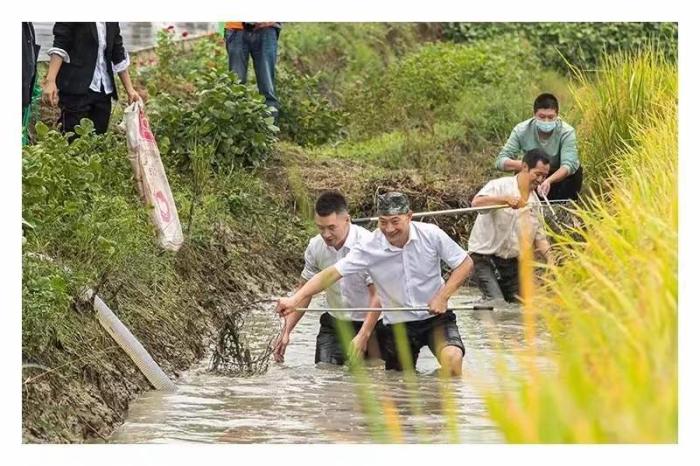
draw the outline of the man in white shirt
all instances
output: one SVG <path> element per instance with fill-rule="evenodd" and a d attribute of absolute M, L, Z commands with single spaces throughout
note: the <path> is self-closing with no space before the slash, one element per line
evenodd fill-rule
<path fill-rule="evenodd" d="M 429 310 L 412 310 L 384 312 L 383 319 L 385 330 L 379 334 L 386 369 L 414 369 L 420 349 L 428 345 L 443 367 L 453 375 L 461 375 L 464 348 L 453 311 L 447 311 L 448 298 L 456 291 L 472 270 L 472 262 L 467 253 L 443 231 L 435 225 L 411 221 L 412 215 L 407 197 L 403 193 L 391 192 L 377 197 L 377 213 L 379 217 L 379 228 L 372 233 L 372 237 L 355 246 L 346 257 L 316 275 L 291 297 L 278 301 L 277 309 L 280 314 L 287 315 L 309 298 L 337 281 L 358 273 L 368 272 L 378 289 L 382 307 L 424 307 Z M 406 335 L 410 354 L 401 354 L 396 341 L 397 336 Z M 443 281 L 440 264 L 442 259 L 453 271 L 447 283 Z"/>
<path fill-rule="evenodd" d="M 486 299 L 499 299 L 511 302 L 516 302 L 519 291 L 518 260 L 520 252 L 520 234 L 529 235 L 533 238 L 525 238 L 526 243 L 534 242 L 535 251 L 541 253 L 549 262 L 550 256 L 548 252 L 550 245 L 545 236 L 541 217 L 535 207 L 539 200 L 535 191 L 548 175 L 550 162 L 546 153 L 540 149 L 533 149 L 526 152 L 523 158 L 521 167 L 517 175 L 504 177 L 490 181 L 477 193 L 472 202 L 472 206 L 507 205 L 511 207 L 479 213 L 469 238 L 468 248 L 475 267 L 475 277 L 479 287 Z"/>
<path fill-rule="evenodd" d="M 310 240 L 305 253 L 305 266 L 302 272 L 300 288 L 325 268 L 331 266 L 347 255 L 354 246 L 372 236 L 369 231 L 359 226 L 351 224 L 346 201 L 340 192 L 326 191 L 318 197 L 315 207 L 315 221 L 320 233 Z M 380 309 L 375 312 L 357 312 L 333 311 L 322 314 L 320 318 L 320 327 L 316 345 L 315 364 L 320 362 L 343 365 L 348 356 L 379 358 L 379 349 L 374 330 L 380 317 Z M 349 276 L 331 285 L 326 291 L 327 302 L 331 308 L 380 308 L 379 300 L 375 287 L 367 272 Z M 272 353 L 276 361 L 282 362 L 292 331 L 304 314 L 301 312 L 294 312 L 285 316 L 285 325 Z M 347 351 L 343 350 L 343 331 L 348 332 L 350 340 Z M 307 307 L 311 299 L 311 295 L 300 302 L 299 307 Z"/>

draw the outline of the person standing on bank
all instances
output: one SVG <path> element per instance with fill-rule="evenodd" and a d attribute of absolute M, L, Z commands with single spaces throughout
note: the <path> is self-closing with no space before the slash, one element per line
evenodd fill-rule
<path fill-rule="evenodd" d="M 23 118 L 30 105 L 36 76 L 37 62 L 40 46 L 36 44 L 36 37 L 34 28 L 32 22 L 22 22 L 22 104 Z"/>
<path fill-rule="evenodd" d="M 341 279 L 360 273 L 368 272 L 378 289 L 382 307 L 426 307 L 430 311 L 414 310 L 383 312 L 384 329 L 379 336 L 386 370 L 411 369 L 402 366 L 396 342 L 396 327 L 405 326 L 414 370 L 420 349 L 427 345 L 443 367 L 452 375 L 460 375 L 465 351 L 453 312 L 447 310 L 448 300 L 457 290 L 472 270 L 472 261 L 464 250 L 436 225 L 413 221 L 408 199 L 403 193 L 390 192 L 377 197 L 378 229 L 373 232 L 371 238 L 358 244 L 342 259 L 317 274 L 295 293 L 292 297 L 279 300 L 276 311 L 282 315 L 290 314 L 308 299 Z M 441 261 L 445 262 L 453 271 L 446 284 L 442 278 Z"/>
<path fill-rule="evenodd" d="M 362 227 L 351 223 L 345 198 L 338 191 L 326 191 L 320 195 L 315 204 L 315 222 L 320 233 L 310 240 L 305 252 L 305 266 L 302 272 L 300 288 L 325 268 L 333 265 L 348 254 L 353 247 L 373 235 Z M 375 359 L 379 358 L 379 349 L 375 329 L 381 314 L 379 309 L 375 312 L 357 312 L 335 311 L 323 313 L 320 318 L 320 329 L 316 340 L 315 363 L 320 362 L 341 365 L 350 357 L 370 358 Z M 346 277 L 331 285 L 326 292 L 327 302 L 331 308 L 379 308 L 379 298 L 371 279 L 366 272 Z M 305 313 L 294 312 L 285 316 L 285 325 L 273 349 L 274 361 L 283 362 L 286 349 L 290 339 L 290 334 Z M 346 325 L 352 336 L 351 346 L 344 351 L 342 339 L 339 334 L 341 325 Z M 312 298 L 308 297 L 302 301 L 298 307 L 307 307 Z"/>
<path fill-rule="evenodd" d="M 113 74 L 118 74 L 127 94 L 129 103 L 137 101 L 140 97 L 133 87 L 128 72 L 129 56 L 124 47 L 118 22 L 56 22 L 53 29 L 54 38 L 53 45 L 47 52 L 50 57 L 49 68 L 43 84 L 43 100 L 52 106 L 59 105 L 61 110 L 60 123 L 63 132 L 72 132 L 83 117 L 92 120 L 97 134 L 104 134 L 107 130 L 111 113 L 111 99 L 118 99 L 117 88 Z"/>
<path fill-rule="evenodd" d="M 249 57 L 252 57 L 258 90 L 264 96 L 266 104 L 271 110 L 277 124 L 279 117 L 280 105 L 275 90 L 275 70 L 277 55 L 277 45 L 281 29 L 281 22 L 261 22 L 257 23 L 243 22 L 226 22 L 224 26 L 224 37 L 229 60 L 229 71 L 235 72 L 242 84 L 246 84 Z"/>
<path fill-rule="evenodd" d="M 475 279 L 485 299 L 500 299 L 509 302 L 516 302 L 519 291 L 519 275 L 520 234 L 527 234 L 521 228 L 521 220 L 523 216 L 530 222 L 530 234 L 534 233 L 533 239 L 535 251 L 543 255 L 549 264 L 551 262 L 550 245 L 545 235 L 541 218 L 533 204 L 539 202 L 535 193 L 536 188 L 542 184 L 551 170 L 548 155 L 540 149 L 533 149 L 525 152 L 518 175 L 504 177 L 489 181 L 476 195 L 472 202 L 472 206 L 479 207 L 494 205 L 507 205 L 511 207 L 479 213 L 470 234 L 468 248 L 475 267 Z"/>
<path fill-rule="evenodd" d="M 555 96 L 545 92 L 535 99 L 533 107 L 533 117 L 516 125 L 498 156 L 495 163 L 497 169 L 510 172 L 520 172 L 522 161 L 517 159 L 521 154 L 532 149 L 539 149 L 544 151 L 550 159 L 549 173 L 538 189 L 538 194 L 552 200 L 576 200 L 582 187 L 583 173 L 578 154 L 575 129 L 559 118 L 559 105 Z"/>
<path fill-rule="evenodd" d="M 32 22 L 22 22 L 22 111 L 23 133 L 23 145 L 29 142 L 28 131 L 29 121 L 31 117 L 31 107 L 35 84 L 37 67 L 37 62 L 40 46 L 36 44 L 36 37 L 34 28 Z"/>

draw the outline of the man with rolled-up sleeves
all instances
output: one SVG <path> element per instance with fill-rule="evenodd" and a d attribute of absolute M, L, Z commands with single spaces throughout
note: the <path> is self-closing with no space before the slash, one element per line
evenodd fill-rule
<path fill-rule="evenodd" d="M 119 22 L 56 22 L 53 29 L 54 37 L 53 45 L 47 52 L 50 57 L 49 69 L 43 84 L 43 100 L 52 106 L 60 105 L 61 113 L 59 122 L 63 132 L 72 132 L 83 117 L 92 120 L 97 134 L 105 133 L 108 127 L 111 111 L 112 99 L 118 100 L 117 89 L 113 74 L 118 74 L 124 86 L 130 103 L 137 101 L 139 97 L 132 84 L 128 72 L 129 56 L 124 47 Z"/>

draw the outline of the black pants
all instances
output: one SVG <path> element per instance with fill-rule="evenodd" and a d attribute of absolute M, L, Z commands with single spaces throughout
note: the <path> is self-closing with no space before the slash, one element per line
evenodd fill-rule
<path fill-rule="evenodd" d="M 80 119 L 85 118 L 89 119 L 93 122 L 96 134 L 104 134 L 107 130 L 111 112 L 111 97 L 104 93 L 99 93 L 89 90 L 87 94 L 70 94 L 60 93 L 60 98 L 59 102 L 61 110 L 60 118 L 59 122 L 63 132 L 74 132 L 74 127 L 80 124 Z M 70 139 L 71 141 L 78 136 L 74 135 Z"/>
<path fill-rule="evenodd" d="M 406 362 L 415 370 L 417 360 L 421 348 L 427 345 L 435 357 L 439 359 L 441 350 L 447 346 L 457 346 L 465 355 L 465 350 L 456 321 L 456 316 L 451 310 L 447 312 L 424 320 L 393 324 L 385 324 L 378 333 L 379 341 L 386 370 L 404 370 L 401 351 L 401 332 L 407 337 L 408 349 L 411 360 Z"/>
<path fill-rule="evenodd" d="M 315 363 L 321 362 L 339 365 L 343 365 L 346 360 L 346 351 L 344 351 L 341 339 L 339 326 L 344 325 L 348 333 L 349 338 L 353 338 L 359 331 L 363 325 L 363 321 L 342 321 L 333 317 L 329 313 L 325 312 L 320 316 L 320 328 L 316 340 Z M 369 340 L 376 339 L 376 333 L 382 325 L 379 320 Z M 364 357 L 368 357 L 366 351 Z M 368 342 L 368 347 L 372 343 Z"/>
<path fill-rule="evenodd" d="M 582 186 L 583 174 L 583 168 L 580 166 L 574 174 L 557 183 L 552 184 L 548 197 L 551 200 L 577 200 Z M 556 169 L 550 168 L 550 176 Z"/>
<path fill-rule="evenodd" d="M 518 302 L 517 294 L 519 293 L 518 258 L 505 259 L 492 255 L 485 255 L 473 253 L 470 256 L 474 263 L 474 276 L 485 300 L 486 299 L 502 299 L 508 302 Z"/>

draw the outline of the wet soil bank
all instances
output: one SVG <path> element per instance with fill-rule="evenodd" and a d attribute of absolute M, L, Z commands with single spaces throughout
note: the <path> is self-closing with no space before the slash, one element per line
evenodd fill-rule
<path fill-rule="evenodd" d="M 289 289 L 295 283 L 303 250 L 301 240 L 288 247 L 274 247 L 286 242 L 274 238 L 267 225 L 254 225 L 247 229 L 222 222 L 211 229 L 211 236 L 187 243 L 172 259 L 175 273 L 162 279 L 143 282 L 136 277 L 109 276 L 99 289 L 99 294 L 169 376 L 176 381 L 180 372 L 203 358 L 216 333 L 223 316 L 255 298 Z M 25 443 L 70 443 L 104 439 L 124 420 L 130 402 L 151 386 L 135 365 L 99 324 L 89 306 L 74 302 L 68 313 L 66 327 L 81 329 L 65 337 L 57 330 L 50 347 L 30 358 L 23 354 L 22 381 L 22 436 Z M 290 225 L 298 235 L 306 236 L 302 225 Z"/>

